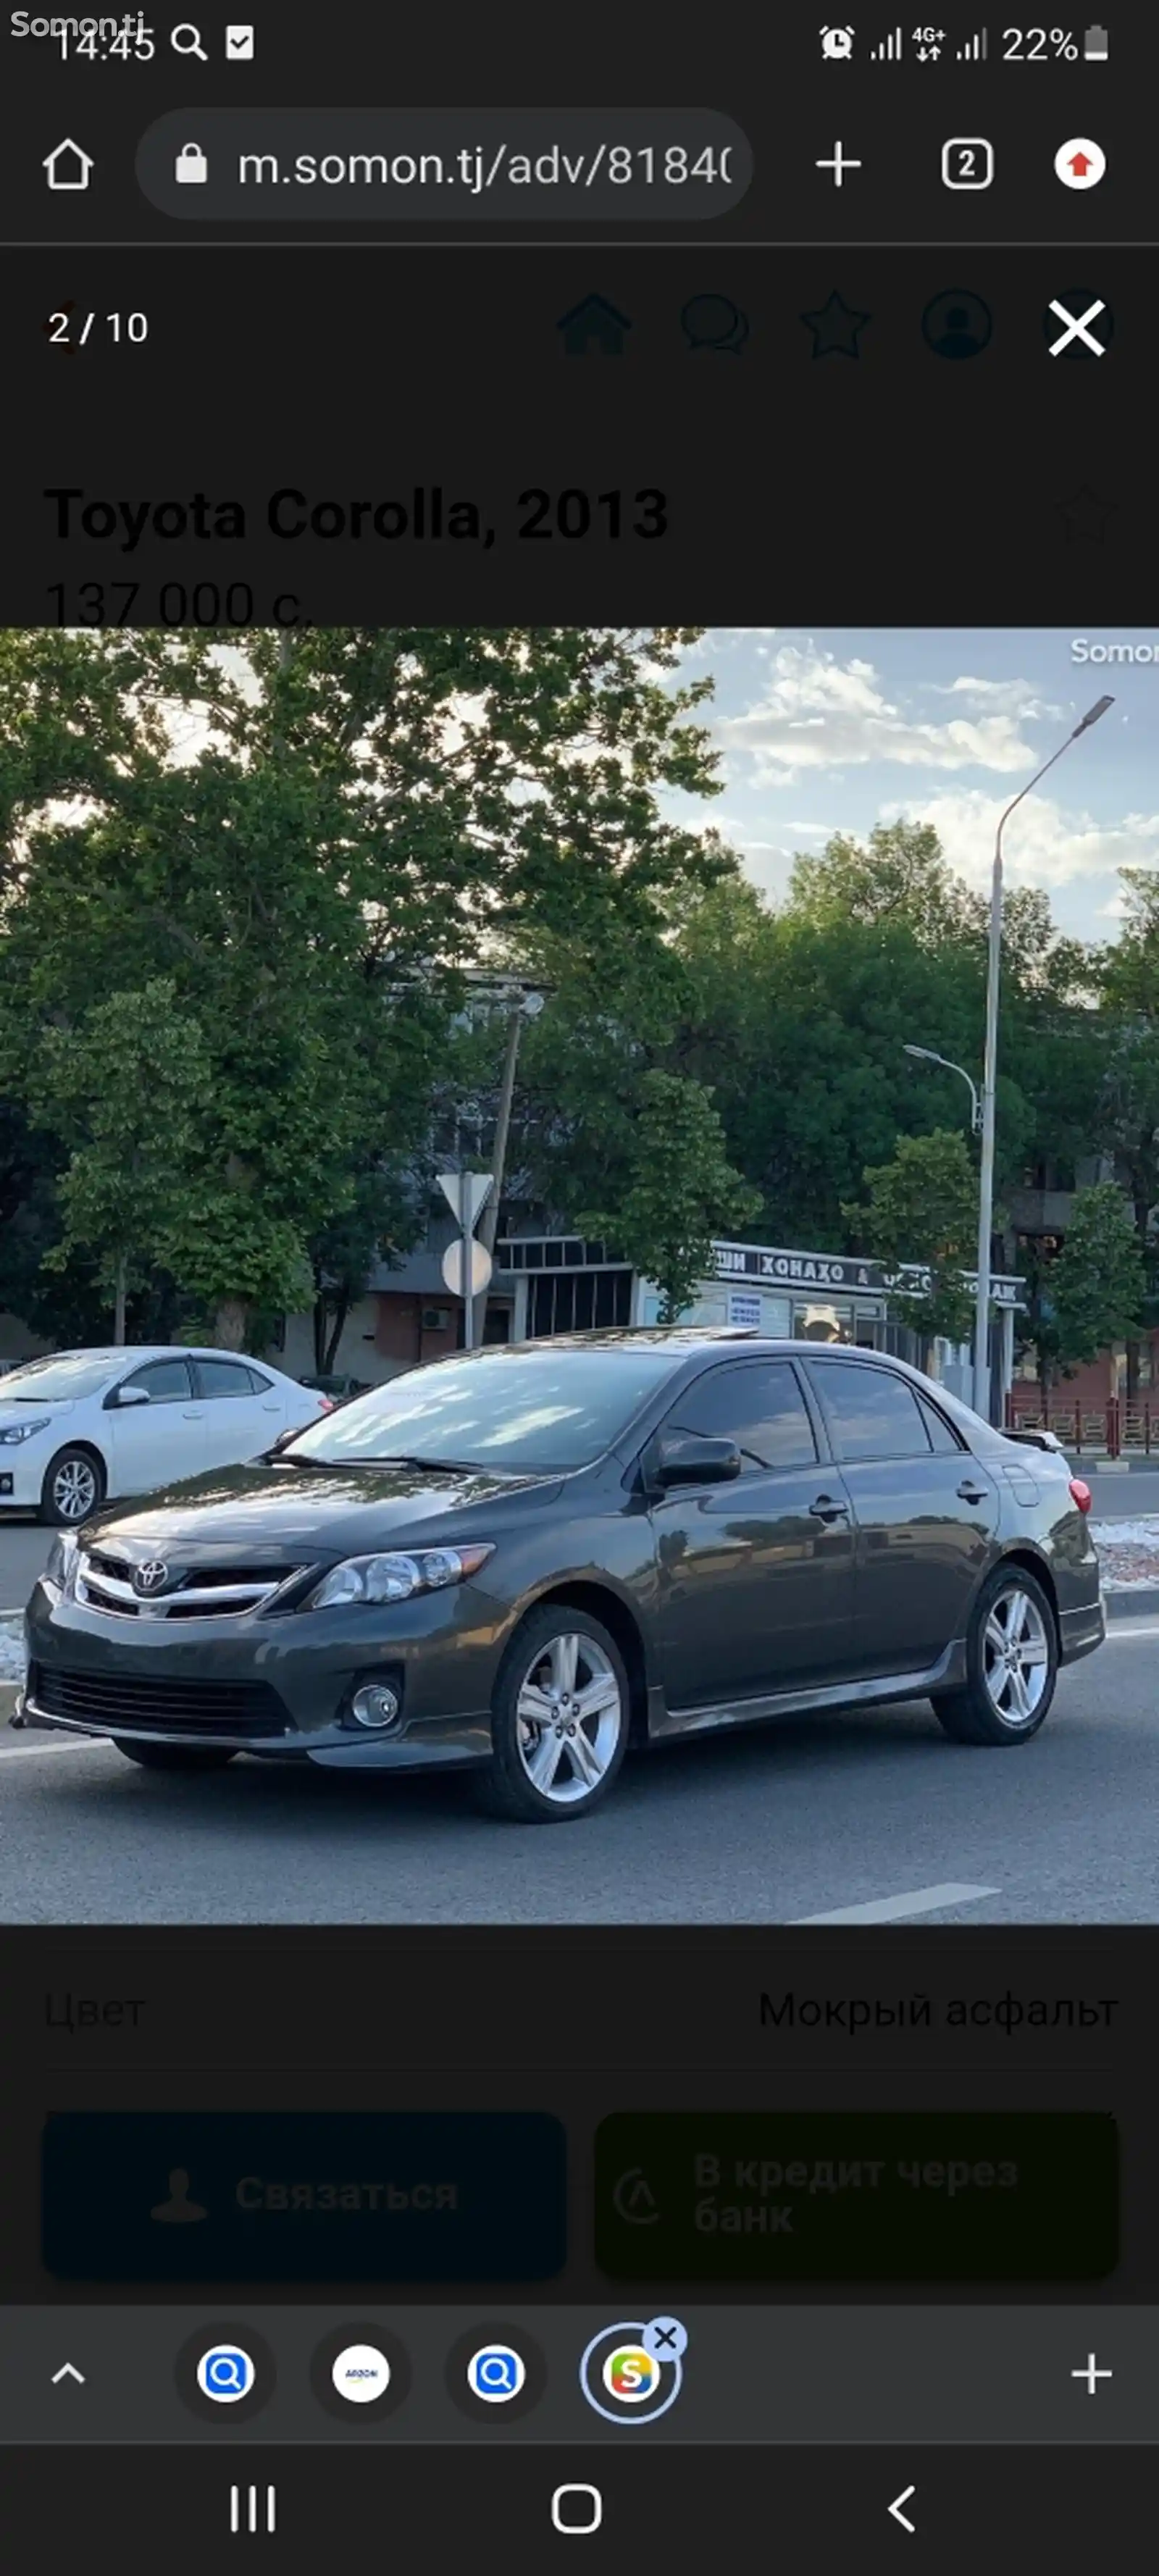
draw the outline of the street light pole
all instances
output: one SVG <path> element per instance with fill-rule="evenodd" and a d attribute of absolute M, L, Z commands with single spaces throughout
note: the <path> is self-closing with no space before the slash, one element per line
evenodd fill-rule
<path fill-rule="evenodd" d="M 991 1247 L 993 1220 L 997 1047 L 1003 907 L 1003 833 L 1010 816 L 1075 741 L 1101 718 L 1114 702 L 1111 696 L 1102 696 L 1084 716 L 1074 730 L 1011 801 L 999 819 L 995 835 L 989 923 L 982 1108 L 978 1236 L 974 1344 L 974 1412 L 990 1419 L 989 1313 L 991 1284 Z"/>
<path fill-rule="evenodd" d="M 967 1086 L 971 1099 L 971 1118 L 972 1132 L 979 1132 L 981 1124 L 981 1109 L 977 1087 L 966 1069 L 929 1049 L 908 1043 L 903 1045 L 903 1051 L 912 1058 L 930 1062 L 957 1075 Z"/>
<path fill-rule="evenodd" d="M 491 1166 L 492 1189 L 478 1229 L 478 1241 L 493 1255 L 496 1242 L 521 1035 L 525 1020 L 536 1017 L 544 1005 L 542 991 L 523 988 L 512 998 L 497 1107 Z M 475 1305 L 474 1322 L 477 1327 L 475 1338 L 481 1344 L 484 1334 L 487 1291 L 483 1289 Z"/>

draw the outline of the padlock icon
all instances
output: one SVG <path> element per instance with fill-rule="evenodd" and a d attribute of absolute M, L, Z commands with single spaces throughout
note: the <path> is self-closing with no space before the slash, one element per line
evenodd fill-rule
<path fill-rule="evenodd" d="M 205 154 L 196 143 L 188 143 L 182 149 L 175 160 L 175 180 L 182 184 L 205 184 L 208 179 L 208 163 Z"/>

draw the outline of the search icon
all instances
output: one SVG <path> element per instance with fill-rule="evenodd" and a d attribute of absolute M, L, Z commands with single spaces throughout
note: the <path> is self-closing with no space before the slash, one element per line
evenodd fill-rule
<path fill-rule="evenodd" d="M 479 2348 L 468 2361 L 466 2374 L 468 2385 L 473 2395 L 484 2402 L 499 2403 L 517 2397 L 526 2382 L 526 2369 L 520 2354 L 511 2347 L 504 2345 L 492 2345 Z"/>
<path fill-rule="evenodd" d="M 253 2361 L 242 2348 L 229 2345 L 217 2345 L 203 2353 L 197 2365 L 197 2384 L 203 2395 L 221 2403 L 235 2402 L 247 2396 L 255 2383 L 256 2373 Z"/>
<path fill-rule="evenodd" d="M 171 46 L 174 51 L 182 55 L 195 55 L 203 61 L 208 61 L 208 56 L 204 48 L 198 26 L 188 22 L 183 22 L 174 27 L 171 33 Z"/>

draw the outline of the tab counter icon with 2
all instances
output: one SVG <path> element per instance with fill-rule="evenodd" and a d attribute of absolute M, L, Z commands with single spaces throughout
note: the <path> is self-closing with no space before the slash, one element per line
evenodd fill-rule
<path fill-rule="evenodd" d="M 175 159 L 174 172 L 175 180 L 180 184 L 205 184 L 208 179 L 208 164 L 206 156 L 198 144 L 193 142 L 185 144 Z"/>

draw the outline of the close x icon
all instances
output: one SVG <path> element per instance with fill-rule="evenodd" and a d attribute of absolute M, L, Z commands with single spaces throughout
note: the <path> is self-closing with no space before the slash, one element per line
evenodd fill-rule
<path fill-rule="evenodd" d="M 1050 356 L 1056 358 L 1091 360 L 1106 355 L 1112 341 L 1114 328 L 1113 316 L 1105 300 L 1089 289 L 1069 289 L 1066 293 L 1052 298 L 1046 309 L 1044 324 Z"/>

